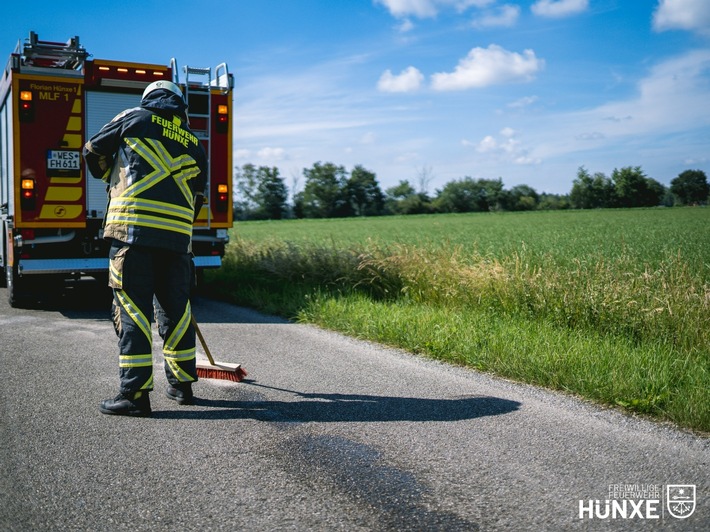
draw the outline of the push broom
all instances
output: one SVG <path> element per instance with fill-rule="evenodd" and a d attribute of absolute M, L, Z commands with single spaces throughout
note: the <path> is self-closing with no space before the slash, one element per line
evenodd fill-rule
<path fill-rule="evenodd" d="M 197 361 L 197 372 L 198 378 L 207 378 L 233 381 L 238 382 L 242 380 L 247 374 L 240 364 L 236 364 L 219 362 L 215 362 L 211 354 L 203 336 L 193 315 L 191 316 L 192 324 L 208 359 L 209 363 Z"/>

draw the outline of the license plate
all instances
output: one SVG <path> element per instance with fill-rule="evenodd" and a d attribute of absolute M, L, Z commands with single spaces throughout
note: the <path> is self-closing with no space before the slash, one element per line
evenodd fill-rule
<path fill-rule="evenodd" d="M 79 170 L 81 158 L 79 151 L 59 150 L 48 150 L 47 155 L 47 170 Z"/>

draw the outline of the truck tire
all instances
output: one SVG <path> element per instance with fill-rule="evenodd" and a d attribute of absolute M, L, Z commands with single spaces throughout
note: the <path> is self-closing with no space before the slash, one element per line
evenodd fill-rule
<path fill-rule="evenodd" d="M 3 222 L 0 226 L 0 230 L 4 231 L 0 238 L 0 250 L 2 253 L 3 264 L 0 270 L 0 288 L 4 288 L 7 286 L 6 275 L 6 264 L 8 257 L 5 240 L 7 233 L 6 225 Z"/>
<path fill-rule="evenodd" d="M 20 278 L 17 271 L 17 267 L 16 265 L 11 268 L 6 268 L 6 282 L 9 305 L 14 309 L 27 303 L 28 299 L 28 295 L 26 291 L 26 280 Z"/>

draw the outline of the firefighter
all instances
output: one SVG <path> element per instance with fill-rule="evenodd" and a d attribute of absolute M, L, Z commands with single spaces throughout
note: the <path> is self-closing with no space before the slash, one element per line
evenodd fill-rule
<path fill-rule="evenodd" d="M 207 176 L 207 158 L 203 147 L 188 125 L 185 102 L 180 88 L 170 81 L 156 81 L 146 87 L 139 107 L 123 111 L 86 143 L 83 153 L 91 174 L 107 182 L 109 202 L 104 223 L 104 238 L 110 241 L 109 285 L 114 293 L 112 312 L 115 331 L 118 337 L 120 389 L 116 398 L 102 401 L 99 410 L 105 414 L 147 417 L 151 415 L 149 394 L 153 389 L 153 373 L 151 324 L 155 315 L 163 344 L 164 366 L 168 383 L 167 396 L 181 404 L 192 404 L 194 400 L 192 385 L 197 379 L 195 353 L 195 332 L 192 325 L 189 295 L 194 272 L 191 254 L 192 226 L 202 205 Z"/>

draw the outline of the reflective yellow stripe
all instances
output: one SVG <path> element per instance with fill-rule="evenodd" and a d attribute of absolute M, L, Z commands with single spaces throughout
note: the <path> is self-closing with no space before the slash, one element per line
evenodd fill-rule
<path fill-rule="evenodd" d="M 141 180 L 126 188 L 121 196 L 138 196 L 164 179 L 174 174 L 177 183 L 188 205 L 192 204 L 192 195 L 185 181 L 196 176 L 199 172 L 198 168 L 193 169 L 188 167 L 196 165 L 196 161 L 190 156 L 185 153 L 174 159 L 159 141 L 152 139 L 147 139 L 147 144 L 138 138 L 127 138 L 125 140 L 129 147 L 138 154 L 153 167 L 154 171 L 148 174 Z"/>
<path fill-rule="evenodd" d="M 191 223 L 193 218 L 193 209 L 173 204 L 140 198 L 122 197 L 112 199 L 109 209 L 109 213 L 131 213 L 135 210 L 140 210 L 160 214 L 165 214 L 177 217 L 185 220 Z"/>
<path fill-rule="evenodd" d="M 180 382 L 190 382 L 195 381 L 189 374 L 179 367 L 178 362 L 173 359 L 169 357 L 165 359 L 166 363 L 173 374 Z"/>
<path fill-rule="evenodd" d="M 131 225 L 147 227 L 166 230 L 188 235 L 192 235 L 192 225 L 175 220 L 171 220 L 154 216 L 140 215 L 121 215 L 109 213 L 106 218 L 106 223 L 125 225 Z"/>
<path fill-rule="evenodd" d="M 125 141 L 132 150 L 137 153 L 154 168 L 154 171 L 144 176 L 144 178 L 128 187 L 124 191 L 121 196 L 136 196 L 153 186 L 164 179 L 170 176 L 169 168 L 139 139 L 135 138 L 126 138 Z"/>
<path fill-rule="evenodd" d="M 122 286 L 122 274 L 114 267 L 112 262 L 110 262 L 109 266 L 109 270 L 111 278 L 114 282 L 115 285 L 119 287 Z"/>
<path fill-rule="evenodd" d="M 128 147 L 154 169 L 143 178 L 127 187 L 119 197 L 111 199 L 106 219 L 107 224 L 131 226 L 139 226 L 161 230 L 170 231 L 188 236 L 192 236 L 192 225 L 194 214 L 192 196 L 188 181 L 201 173 L 195 159 L 185 153 L 173 158 L 160 141 L 153 139 L 125 138 Z M 183 205 L 167 203 L 143 198 L 139 196 L 168 177 L 173 178 L 175 184 L 186 201 Z"/>
<path fill-rule="evenodd" d="M 118 299 L 121 306 L 136 324 L 144 333 L 148 341 L 152 344 L 152 337 L 150 324 L 146 317 L 129 297 L 124 290 L 117 290 L 116 293 Z"/>
<path fill-rule="evenodd" d="M 189 374 L 179 367 L 178 362 L 184 362 L 194 360 L 196 356 L 196 351 L 195 346 L 189 349 L 177 351 L 176 347 L 183 337 L 188 328 L 191 321 L 191 308 L 190 303 L 188 300 L 183 314 L 171 334 L 166 340 L 164 344 L 163 353 L 167 364 L 174 376 L 181 382 L 190 382 L 194 380 Z"/>
<path fill-rule="evenodd" d="M 119 367 L 125 368 L 138 367 L 145 367 L 152 366 L 152 353 L 147 354 L 129 355 L 119 355 Z"/>
<path fill-rule="evenodd" d="M 187 182 L 187 181 L 196 177 L 201 172 L 197 166 L 182 170 L 174 175 L 177 184 L 188 202 L 188 204 L 192 204 L 192 193 Z"/>
<path fill-rule="evenodd" d="M 173 159 L 165 148 L 163 144 L 158 141 L 151 139 L 147 140 L 161 158 L 166 164 L 169 160 L 172 163 L 169 170 L 174 176 L 176 183 L 180 189 L 188 204 L 192 204 L 192 194 L 187 183 L 188 180 L 195 177 L 199 174 L 199 169 L 195 165 L 191 168 L 182 168 L 184 167 L 197 164 L 193 158 L 186 154 L 180 155 L 177 159 Z M 181 170 L 177 173 L 174 172 L 179 168 Z"/>
<path fill-rule="evenodd" d="M 174 350 L 186 332 L 191 320 L 191 308 L 189 300 L 181 317 L 172 333 L 165 342 L 165 349 L 169 351 Z"/>
<path fill-rule="evenodd" d="M 188 361 L 196 358 L 196 348 L 192 348 L 185 350 L 178 351 L 163 349 L 164 358 L 176 361 Z"/>
<path fill-rule="evenodd" d="M 146 382 L 140 389 L 143 390 L 152 390 L 153 388 L 153 374 L 151 373 L 150 377 Z"/>

